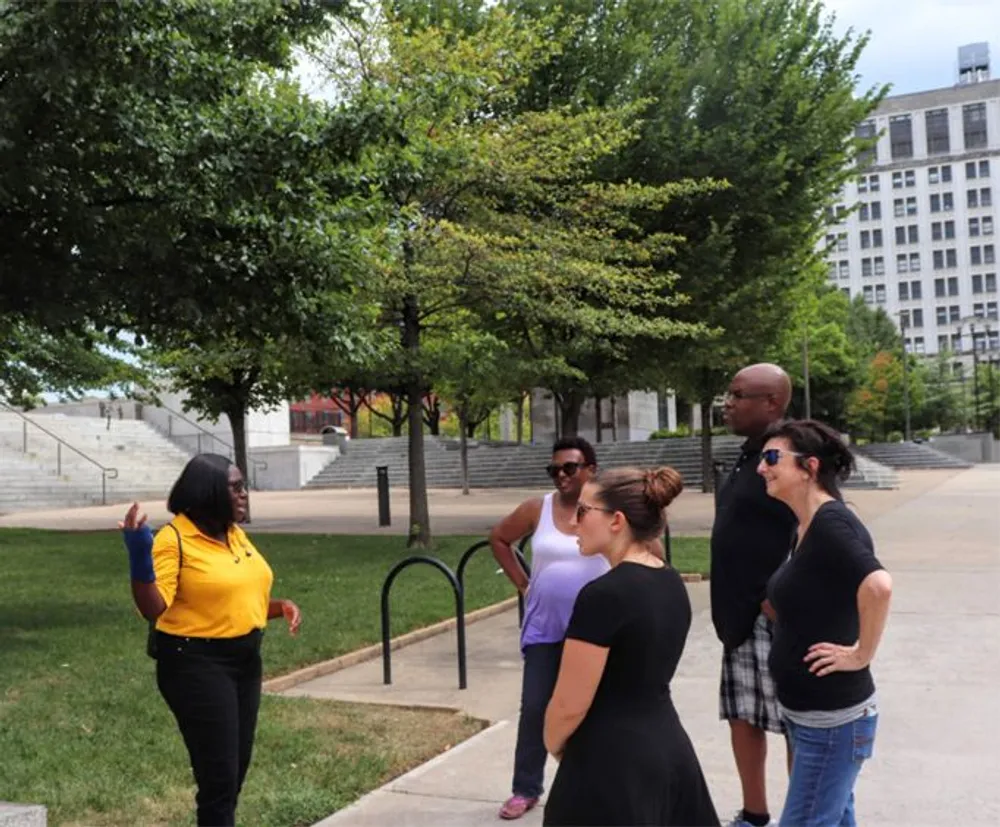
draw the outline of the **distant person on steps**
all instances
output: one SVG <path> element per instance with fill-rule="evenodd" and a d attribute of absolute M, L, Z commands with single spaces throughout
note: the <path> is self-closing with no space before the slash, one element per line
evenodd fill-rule
<path fill-rule="evenodd" d="M 581 556 L 575 533 L 576 512 L 582 489 L 596 471 L 597 459 L 593 446 L 581 437 L 566 437 L 555 443 L 547 472 L 556 486 L 556 492 L 524 502 L 492 530 L 490 540 L 494 555 L 507 576 L 527 601 L 521 636 L 521 646 L 524 662 L 521 702 L 511 795 L 499 812 L 500 819 L 518 819 L 536 806 L 543 792 L 543 776 L 547 755 L 543 739 L 544 716 L 557 678 L 565 634 L 577 595 L 587 583 L 608 571 L 608 562 L 601 556 L 586 558 Z M 518 562 L 511 546 L 531 535 L 531 581 Z"/>
<path fill-rule="evenodd" d="M 720 718 L 729 722 L 732 746 L 742 789 L 743 805 L 728 827 L 762 827 L 770 823 L 765 777 L 768 732 L 785 733 L 768 661 L 773 631 L 773 612 L 765 597 L 768 580 L 788 557 L 796 525 L 795 515 L 785 504 L 768 496 L 763 480 L 757 473 L 766 429 L 784 418 L 791 396 L 791 383 L 785 371 L 773 364 L 755 364 L 740 371 L 733 377 L 725 398 L 725 417 L 731 431 L 746 438 L 738 460 L 716 494 L 716 510 L 711 540 L 711 565 L 710 584 L 712 620 L 723 649 L 720 689 Z"/>

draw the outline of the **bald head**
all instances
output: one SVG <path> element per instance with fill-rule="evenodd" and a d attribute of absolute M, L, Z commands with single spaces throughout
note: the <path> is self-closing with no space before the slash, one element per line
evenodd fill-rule
<path fill-rule="evenodd" d="M 756 437 L 762 435 L 768 426 L 784 417 L 791 399 L 791 382 L 787 374 L 780 366 L 769 363 L 759 363 L 744 368 L 735 375 L 730 385 L 725 408 L 726 420 L 733 432 L 741 436 Z"/>

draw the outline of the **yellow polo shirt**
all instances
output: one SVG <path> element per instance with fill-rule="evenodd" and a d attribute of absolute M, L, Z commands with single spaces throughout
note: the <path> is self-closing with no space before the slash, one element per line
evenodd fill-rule
<path fill-rule="evenodd" d="M 157 620 L 156 629 L 177 636 L 208 638 L 235 638 L 266 627 L 273 576 L 271 568 L 240 527 L 233 525 L 229 530 L 227 544 L 206 536 L 185 516 L 177 514 L 172 521 L 179 531 L 183 546 L 183 566 L 178 572 L 178 537 L 169 525 L 163 527 L 154 538 L 153 559 L 157 588 L 167 607 Z"/>

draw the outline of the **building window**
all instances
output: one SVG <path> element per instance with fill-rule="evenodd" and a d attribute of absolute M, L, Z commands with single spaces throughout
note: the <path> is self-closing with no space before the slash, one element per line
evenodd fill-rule
<path fill-rule="evenodd" d="M 873 273 L 872 266 L 872 262 L 871 258 L 862 258 L 861 262 L 862 270 L 862 277 L 871 277 Z"/>
<path fill-rule="evenodd" d="M 952 180 L 952 168 L 950 164 L 948 165 L 943 165 L 941 168 L 941 183 L 950 183 Z"/>
<path fill-rule="evenodd" d="M 943 306 L 938 306 L 936 309 L 936 322 L 938 326 L 946 325 L 948 322 L 948 316 L 947 307 Z"/>
<path fill-rule="evenodd" d="M 975 208 L 979 206 L 979 192 L 975 189 L 971 189 L 967 191 L 967 206 L 970 208 Z"/>
<path fill-rule="evenodd" d="M 965 164 L 965 173 L 967 179 L 975 179 L 977 176 L 977 165 L 975 161 L 970 161 Z"/>
<path fill-rule="evenodd" d="M 909 216 L 913 216 L 917 214 L 917 199 L 914 195 L 906 198 L 906 214 Z"/>
<path fill-rule="evenodd" d="M 913 157 L 912 124 L 910 114 L 890 116 L 889 130 L 890 136 L 890 151 L 892 160 L 908 159 Z M 985 121 L 983 127 L 985 131 Z"/>
<path fill-rule="evenodd" d="M 935 250 L 932 255 L 933 269 L 938 270 L 957 267 L 957 252 L 953 247 L 946 250 Z"/>
<path fill-rule="evenodd" d="M 904 181 L 907 188 L 915 187 L 915 170 L 908 170 L 904 172 Z"/>
<path fill-rule="evenodd" d="M 893 201 L 894 215 L 897 218 L 906 216 L 906 208 L 904 199 L 898 198 Z M 970 191 L 970 193 L 975 194 L 975 191 Z"/>
<path fill-rule="evenodd" d="M 876 125 L 874 120 L 868 120 L 858 125 L 855 130 L 855 136 L 862 143 L 866 145 L 858 150 L 857 157 L 857 162 L 860 167 L 866 167 L 870 166 L 877 161 L 877 132 Z"/>
<path fill-rule="evenodd" d="M 969 237 L 978 237 L 980 234 L 980 224 L 978 218 L 970 218 L 968 223 L 969 225 Z"/>
<path fill-rule="evenodd" d="M 857 190 L 859 194 L 866 194 L 868 191 L 868 181 L 867 176 L 860 176 L 857 181 Z"/>
<path fill-rule="evenodd" d="M 923 310 L 918 308 L 912 311 L 912 326 L 918 328 L 922 328 L 924 325 L 924 321 Z"/>
<path fill-rule="evenodd" d="M 841 260 L 839 263 L 839 275 L 841 279 L 848 279 L 850 275 L 849 270 L 849 262 L 845 260 Z"/>
<path fill-rule="evenodd" d="M 849 300 L 851 296 L 851 291 L 849 287 L 843 287 L 841 288 L 840 288 L 843 295 L 845 295 Z"/>
<path fill-rule="evenodd" d="M 909 253 L 909 266 L 910 272 L 918 272 L 921 270 L 920 253 Z"/>
<path fill-rule="evenodd" d="M 953 211 L 954 209 L 954 197 L 952 192 L 942 193 L 942 210 L 946 212 Z"/>
<path fill-rule="evenodd" d="M 993 235 L 994 231 L 994 224 L 992 216 L 985 216 L 981 218 L 981 228 L 983 237 Z"/>
<path fill-rule="evenodd" d="M 897 264 L 896 265 L 896 273 L 908 273 L 908 256 L 905 254 L 898 254 L 896 257 Z"/>
<path fill-rule="evenodd" d="M 875 296 L 876 304 L 882 305 L 886 304 L 886 288 L 884 284 L 880 284 L 875 286 Z"/>
<path fill-rule="evenodd" d="M 989 188 L 980 188 L 979 201 L 981 207 L 988 207 L 992 206 L 991 189 Z"/>
<path fill-rule="evenodd" d="M 928 169 L 928 184 L 933 185 L 940 183 L 940 168 L 935 166 Z"/>
<path fill-rule="evenodd" d="M 938 278 L 934 280 L 935 293 L 935 297 L 940 298 L 947 296 L 946 289 L 946 280 L 943 278 Z"/>
<path fill-rule="evenodd" d="M 980 246 L 972 246 L 970 249 L 970 262 L 973 266 L 982 264 L 982 251 Z"/>
<path fill-rule="evenodd" d="M 885 275 L 885 271 L 884 258 L 881 256 L 876 256 L 873 261 L 874 271 L 875 276 L 881 276 Z"/>
<path fill-rule="evenodd" d="M 860 245 L 861 249 L 869 249 L 871 246 L 871 234 L 869 230 L 865 230 L 860 232 Z"/>
<path fill-rule="evenodd" d="M 883 248 L 883 231 L 880 229 L 876 229 L 872 231 L 872 246 L 875 248 Z"/>
<path fill-rule="evenodd" d="M 985 148 L 988 142 L 986 116 L 986 103 L 977 103 L 963 106 L 963 115 L 964 146 L 966 150 Z"/>
<path fill-rule="evenodd" d="M 944 238 L 947 240 L 953 240 L 955 237 L 955 224 L 954 220 L 944 221 Z"/>
<path fill-rule="evenodd" d="M 985 292 L 989 293 L 997 291 L 997 279 L 995 273 L 987 273 L 984 277 Z"/>
<path fill-rule="evenodd" d="M 946 154 L 950 151 L 950 142 L 948 108 L 929 110 L 925 112 L 925 123 L 927 139 L 927 155 Z"/>
<path fill-rule="evenodd" d="M 828 278 L 832 280 L 836 280 L 837 276 L 837 263 L 833 261 L 828 261 Z"/>
<path fill-rule="evenodd" d="M 906 228 L 903 226 L 897 226 L 895 229 L 895 244 L 900 245 L 906 244 Z"/>
<path fill-rule="evenodd" d="M 867 285 L 863 287 L 863 298 L 865 303 L 870 305 L 874 303 L 874 293 L 872 285 Z"/>
<path fill-rule="evenodd" d="M 869 176 L 869 188 L 870 192 L 874 193 L 880 191 L 880 176 L 877 174 L 873 174 Z"/>
<path fill-rule="evenodd" d="M 919 242 L 919 230 L 918 225 L 909 225 L 907 229 L 907 239 L 909 244 L 915 244 Z"/>
<path fill-rule="evenodd" d="M 948 335 L 938 335 L 938 351 L 943 352 L 948 350 Z"/>
<path fill-rule="evenodd" d="M 994 245 L 989 244 L 983 246 L 983 260 L 985 264 L 995 264 L 995 252 Z"/>
<path fill-rule="evenodd" d="M 947 281 L 948 281 L 948 296 L 959 296 L 959 286 L 957 277 L 949 277 Z"/>
<path fill-rule="evenodd" d="M 974 303 L 973 306 L 973 315 L 977 318 L 985 318 L 985 305 L 982 303 Z"/>
<path fill-rule="evenodd" d="M 907 330 L 910 326 L 910 310 L 901 310 L 899 316 L 900 314 L 900 326 L 902 330 Z"/>
<path fill-rule="evenodd" d="M 900 301 L 908 301 L 910 297 L 909 294 L 909 284 L 906 282 L 898 282 L 898 297 Z"/>
<path fill-rule="evenodd" d="M 914 349 L 917 354 L 925 354 L 925 342 L 924 337 L 914 337 Z"/>
<path fill-rule="evenodd" d="M 983 287 L 983 275 L 977 274 L 972 276 L 972 294 L 980 294 L 984 292 Z"/>
<path fill-rule="evenodd" d="M 995 301 L 987 303 L 986 314 L 988 319 L 993 320 L 998 320 L 998 302 Z"/>
<path fill-rule="evenodd" d="M 986 160 L 980 160 L 978 166 L 978 173 L 980 178 L 990 177 L 990 163 L 988 159 Z"/>
<path fill-rule="evenodd" d="M 922 299 L 922 283 L 919 281 L 911 281 L 910 286 L 910 298 L 913 300 L 918 300 Z"/>
<path fill-rule="evenodd" d="M 847 232 L 838 234 L 837 243 L 837 250 L 840 252 L 845 252 L 849 249 Z"/>
<path fill-rule="evenodd" d="M 897 171 L 892 173 L 892 189 L 903 189 L 903 175 L 901 171 Z"/>
<path fill-rule="evenodd" d="M 949 323 L 958 323 L 961 317 L 959 305 L 952 305 L 948 307 L 949 315 Z"/>

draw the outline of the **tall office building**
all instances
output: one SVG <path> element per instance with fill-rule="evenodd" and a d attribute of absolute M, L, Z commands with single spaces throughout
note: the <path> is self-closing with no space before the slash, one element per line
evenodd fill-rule
<path fill-rule="evenodd" d="M 933 354 L 946 350 L 956 354 L 956 363 L 970 361 L 974 348 L 989 359 L 1000 352 L 1000 326 L 998 285 L 1000 234 L 997 230 L 996 202 L 1000 201 L 1000 80 L 990 80 L 988 44 L 975 44 L 959 49 L 959 83 L 948 88 L 886 98 L 871 119 L 857 126 L 859 137 L 879 137 L 875 149 L 859 162 L 859 176 L 845 187 L 841 204 L 831 210 L 826 246 L 830 281 L 852 297 L 861 294 L 867 303 L 884 308 L 902 329 L 907 349 L 916 354 Z"/>

